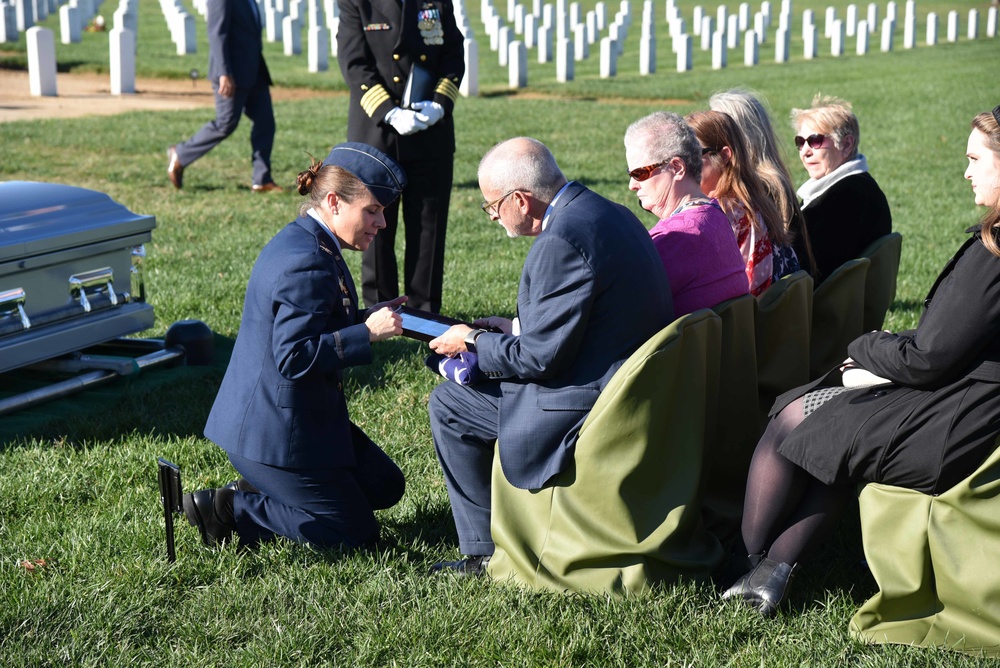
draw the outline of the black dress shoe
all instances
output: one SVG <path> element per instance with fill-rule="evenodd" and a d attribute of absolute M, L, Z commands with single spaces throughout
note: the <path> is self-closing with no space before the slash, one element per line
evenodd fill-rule
<path fill-rule="evenodd" d="M 452 573 L 461 577 L 478 577 L 484 575 L 488 564 L 492 555 L 478 555 L 455 561 L 438 562 L 431 567 L 431 573 Z"/>
<path fill-rule="evenodd" d="M 167 170 L 168 176 L 171 182 L 176 189 L 181 189 L 183 184 L 183 174 L 184 168 L 181 164 L 178 157 L 175 146 L 171 146 L 167 149 L 168 161 L 168 165 Z"/>
<path fill-rule="evenodd" d="M 233 509 L 233 490 L 220 488 L 215 490 L 207 489 L 184 495 L 183 500 L 184 512 L 190 524 L 199 528 L 204 543 L 209 547 L 230 541 L 235 530 L 235 523 Z"/>
<path fill-rule="evenodd" d="M 260 490 L 243 478 L 239 478 L 224 485 L 222 489 L 226 489 L 234 491 L 237 491 L 260 494 Z"/>
<path fill-rule="evenodd" d="M 786 563 L 765 558 L 722 594 L 722 599 L 740 598 L 760 612 L 764 617 L 771 617 L 776 614 L 779 606 L 785 598 L 797 564 L 790 565 Z"/>

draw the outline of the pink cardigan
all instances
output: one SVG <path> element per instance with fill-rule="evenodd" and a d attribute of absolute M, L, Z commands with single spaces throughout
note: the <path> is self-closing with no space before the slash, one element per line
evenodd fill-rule
<path fill-rule="evenodd" d="M 672 293 L 675 318 L 702 308 L 710 308 L 726 300 L 749 292 L 744 261 L 728 218 L 718 207 L 705 204 L 688 207 L 670 217 L 659 221 L 649 232 L 666 269 Z"/>

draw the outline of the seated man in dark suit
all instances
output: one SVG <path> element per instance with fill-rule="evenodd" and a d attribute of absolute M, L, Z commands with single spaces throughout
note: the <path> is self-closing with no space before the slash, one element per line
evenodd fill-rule
<path fill-rule="evenodd" d="M 435 565 L 434 569 L 479 575 L 495 549 L 490 532 L 491 469 L 496 446 L 506 480 L 519 489 L 540 489 L 572 461 L 577 433 L 601 392 L 623 361 L 651 336 L 671 322 L 673 311 L 667 275 L 646 229 L 628 209 L 604 199 L 577 182 L 567 182 L 550 151 L 537 140 L 522 137 L 508 140 L 493 147 L 480 162 L 478 179 L 485 200 L 483 210 L 512 236 L 537 236 L 523 267 L 517 303 L 519 317 L 514 321 L 492 316 L 475 324 L 499 328 L 500 334 L 457 324 L 429 344 L 435 352 L 451 356 L 468 351 L 477 352 L 480 371 L 491 380 L 470 387 L 446 381 L 433 390 L 429 405 L 432 435 L 446 481 L 464 559 Z"/>

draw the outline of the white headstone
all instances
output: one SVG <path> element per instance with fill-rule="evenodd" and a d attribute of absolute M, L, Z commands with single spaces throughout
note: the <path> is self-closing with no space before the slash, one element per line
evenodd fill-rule
<path fill-rule="evenodd" d="M 542 17 L 542 25 L 547 28 L 554 29 L 555 19 L 555 7 L 551 4 L 547 3 L 543 6 Z"/>
<path fill-rule="evenodd" d="M 283 15 L 275 9 L 269 8 L 265 10 L 265 32 L 267 41 L 273 43 L 283 41 Z"/>
<path fill-rule="evenodd" d="M 816 58 L 818 54 L 818 28 L 814 25 L 809 25 L 805 29 L 803 48 L 803 55 L 806 60 L 810 60 Z"/>
<path fill-rule="evenodd" d="M 991 6 L 988 11 L 987 15 L 986 32 L 986 36 L 989 38 L 993 38 L 997 36 L 998 13 L 998 6 Z"/>
<path fill-rule="evenodd" d="M 509 54 L 509 46 L 512 41 L 511 31 L 509 27 L 505 25 L 499 29 L 497 41 L 498 63 L 500 67 L 507 67 Z"/>
<path fill-rule="evenodd" d="M 559 11 L 558 6 L 555 15 L 556 39 L 557 41 L 563 39 L 568 39 L 569 31 L 569 17 L 567 11 Z"/>
<path fill-rule="evenodd" d="M 44 22 L 48 15 L 48 5 L 46 0 L 32 0 L 33 12 L 36 23 Z"/>
<path fill-rule="evenodd" d="M 916 45 L 917 20 L 915 15 L 907 14 L 904 18 L 904 49 L 913 49 Z"/>
<path fill-rule="evenodd" d="M 846 10 L 846 15 L 845 32 L 847 37 L 853 37 L 856 32 L 858 20 L 858 16 L 857 5 L 853 4 L 849 4 Z"/>
<path fill-rule="evenodd" d="M 32 0 L 14 0 L 16 24 L 17 31 L 24 32 L 35 25 L 35 15 Z"/>
<path fill-rule="evenodd" d="M 57 96 L 55 47 L 53 32 L 49 29 L 36 26 L 32 26 L 25 31 L 26 35 L 29 77 L 29 88 L 32 96 Z"/>
<path fill-rule="evenodd" d="M 337 59 L 338 53 L 338 46 L 337 35 L 339 28 L 339 17 L 332 19 L 331 23 L 333 24 L 329 29 L 330 56 Z M 470 35 L 466 38 L 473 39 L 472 35 Z"/>
<path fill-rule="evenodd" d="M 517 4 L 514 9 L 514 17 L 513 21 L 514 25 L 515 33 L 519 35 L 523 34 L 524 30 L 524 20 L 527 13 L 524 5 Z"/>
<path fill-rule="evenodd" d="M 947 39 L 950 42 L 957 42 L 958 38 L 959 22 L 959 16 L 957 11 L 951 10 L 948 14 Z"/>
<path fill-rule="evenodd" d="M 825 12 L 824 31 L 824 38 L 831 39 L 833 27 L 833 22 L 837 20 L 836 7 L 827 7 Z"/>
<path fill-rule="evenodd" d="M 879 9 L 878 4 L 873 2 L 868 4 L 867 19 L 867 28 L 870 33 L 874 32 L 877 28 L 878 24 Z"/>
<path fill-rule="evenodd" d="M 316 26 L 308 29 L 308 71 L 313 73 L 320 72 L 326 72 L 329 68 L 329 60 L 328 33 L 325 27 Z"/>
<path fill-rule="evenodd" d="M 508 46 L 508 86 L 512 89 L 525 88 L 528 84 L 527 50 L 524 43 L 519 40 L 514 40 Z"/>
<path fill-rule="evenodd" d="M 537 25 L 538 17 L 531 13 L 525 14 L 524 23 L 523 41 L 527 50 L 535 48 L 537 37 Z"/>
<path fill-rule="evenodd" d="M 640 38 L 639 69 L 640 75 L 646 75 L 655 74 L 656 70 L 656 48 L 655 31 L 645 35 Z"/>
<path fill-rule="evenodd" d="M 18 41 L 19 33 L 17 26 L 16 11 L 14 6 L 0 3 L 0 43 L 14 42 Z"/>
<path fill-rule="evenodd" d="M 712 43 L 712 69 L 717 70 L 726 68 L 727 63 L 727 51 L 725 39 L 725 34 L 721 32 L 717 32 L 713 34 Z"/>
<path fill-rule="evenodd" d="M 589 58 L 589 45 L 587 41 L 586 30 L 586 26 L 582 23 L 576 25 L 573 29 L 573 36 L 574 58 L 577 61 L 582 61 Z"/>
<path fill-rule="evenodd" d="M 716 15 L 716 22 L 720 30 L 724 28 L 727 24 L 728 11 L 726 6 L 724 4 L 717 6 Z"/>
<path fill-rule="evenodd" d="M 754 34 L 754 31 L 751 30 L 746 32 L 744 44 L 744 65 L 748 67 L 757 66 L 759 59 L 759 47 L 758 42 Z"/>
<path fill-rule="evenodd" d="M 302 50 L 301 37 L 301 28 L 298 20 L 289 15 L 282 18 L 283 42 L 284 56 L 289 56 L 300 55 Z"/>
<path fill-rule="evenodd" d="M 727 16 L 727 26 L 726 30 L 727 46 L 730 49 L 735 49 L 739 47 L 740 30 L 739 25 L 739 17 L 735 14 Z"/>
<path fill-rule="evenodd" d="M 758 44 L 762 44 L 766 41 L 767 25 L 766 16 L 761 12 L 757 12 L 754 16 L 754 31 Z"/>
<path fill-rule="evenodd" d="M 477 42 L 473 39 L 465 39 L 463 43 L 465 62 L 465 74 L 459 88 L 459 93 L 465 97 L 478 96 L 478 49 Z"/>
<path fill-rule="evenodd" d="M 893 19 L 886 17 L 888 18 L 883 19 L 881 35 L 881 52 L 891 52 L 893 47 L 893 40 L 895 23 Z"/>
<path fill-rule="evenodd" d="M 507 22 L 512 23 L 514 22 L 514 14 L 516 6 L 518 5 L 517 0 L 507 0 L 506 18 Z"/>
<path fill-rule="evenodd" d="M 611 37 L 603 37 L 600 43 L 600 78 L 608 78 L 616 76 L 617 72 L 617 46 Z"/>
<path fill-rule="evenodd" d="M 856 37 L 857 38 L 856 51 L 857 55 L 864 55 L 868 54 L 870 33 L 869 32 L 866 20 L 863 20 L 858 23 L 858 27 Z"/>
<path fill-rule="evenodd" d="M 738 28 L 740 32 L 746 32 L 750 26 L 750 5 L 745 2 L 739 4 L 738 13 Z"/>
<path fill-rule="evenodd" d="M 776 33 L 775 44 L 775 61 L 778 63 L 783 63 L 788 62 L 789 58 L 790 44 L 790 31 L 786 29 L 784 30 L 780 30 Z"/>
<path fill-rule="evenodd" d="M 588 44 L 594 44 L 597 40 L 598 36 L 597 23 L 597 16 L 595 11 L 592 10 L 586 13 L 586 27 Z"/>
<path fill-rule="evenodd" d="M 184 55 L 193 54 L 197 51 L 196 28 L 195 18 L 186 12 L 182 16 L 177 19 L 178 23 L 178 39 L 176 42 L 176 51 L 177 55 Z"/>
<path fill-rule="evenodd" d="M 707 51 L 711 49 L 712 36 L 714 32 L 714 20 L 712 16 L 704 16 L 702 20 L 701 33 L 701 51 Z"/>
<path fill-rule="evenodd" d="M 557 40 L 556 47 L 556 75 L 557 81 L 562 82 L 572 81 L 574 77 L 573 43 L 568 39 Z"/>
<path fill-rule="evenodd" d="M 597 19 L 597 27 L 599 31 L 603 31 L 607 25 L 607 7 L 604 1 L 600 1 L 595 4 L 595 11 Z"/>
<path fill-rule="evenodd" d="M 834 20 L 830 27 L 831 55 L 837 57 L 843 55 L 844 51 L 844 35 L 843 22 L 839 20 Z"/>
<path fill-rule="evenodd" d="M 886 17 L 896 21 L 898 17 L 897 16 L 897 3 L 893 0 L 889 0 L 886 7 Z"/>
<path fill-rule="evenodd" d="M 700 37 L 701 31 L 702 20 L 705 15 L 702 5 L 696 5 L 693 10 L 693 17 L 692 22 L 693 34 Z"/>
<path fill-rule="evenodd" d="M 937 44 L 938 36 L 938 14 L 932 12 L 927 15 L 926 36 L 926 44 L 929 46 L 933 46 Z"/>
<path fill-rule="evenodd" d="M 968 14 L 967 37 L 970 40 L 974 40 L 978 39 L 979 13 L 977 9 L 970 9 Z"/>
<path fill-rule="evenodd" d="M 537 48 L 537 59 L 539 63 L 547 63 L 552 61 L 552 28 L 543 25 L 538 31 Z"/>
<path fill-rule="evenodd" d="M 75 7 L 64 5 L 59 9 L 60 20 L 61 42 L 64 44 L 79 43 L 81 38 L 79 20 L 78 14 L 79 10 Z"/>
<path fill-rule="evenodd" d="M 570 30 L 576 29 L 574 27 L 582 22 L 581 15 L 582 17 L 581 6 L 579 2 L 571 2 L 569 8 L 569 24 Z"/>
<path fill-rule="evenodd" d="M 681 35 L 676 38 L 677 43 L 674 49 L 677 55 L 677 72 L 683 72 L 688 71 L 692 69 L 693 57 L 693 41 L 691 36 L 687 35 Z"/>
<path fill-rule="evenodd" d="M 808 10 L 803 11 L 802 20 L 802 38 L 804 41 L 807 37 L 807 35 L 815 26 L 815 16 L 813 10 L 806 9 Z"/>
<path fill-rule="evenodd" d="M 131 30 L 116 28 L 109 33 L 110 53 L 110 87 L 112 95 L 135 94 L 135 56 L 136 50 L 135 35 Z"/>

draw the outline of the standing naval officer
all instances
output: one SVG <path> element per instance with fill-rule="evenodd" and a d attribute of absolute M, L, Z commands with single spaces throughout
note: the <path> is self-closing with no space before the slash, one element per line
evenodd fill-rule
<path fill-rule="evenodd" d="M 408 305 L 438 313 L 441 307 L 446 226 L 453 175 L 454 129 L 452 114 L 465 68 L 463 38 L 457 27 L 451 0 L 339 0 L 338 60 L 350 93 L 347 140 L 367 143 L 391 155 L 406 171 L 409 182 L 401 197 L 405 230 L 404 293 L 411 297 Z M 395 203 L 384 211 L 387 226 L 364 255 L 362 263 L 362 294 L 367 305 L 394 298 L 400 293 L 395 251 L 395 239 L 400 203 Z M 404 92 L 412 71 L 415 83 L 411 108 L 402 107 Z"/>
<path fill-rule="evenodd" d="M 284 189 L 274 183 L 271 173 L 271 155 L 275 133 L 275 123 L 269 87 L 272 83 L 262 50 L 260 13 L 255 0 L 207 0 L 206 26 L 209 45 L 209 75 L 215 95 L 216 118 L 208 122 L 189 140 L 168 148 L 168 177 L 176 189 L 182 188 L 184 168 L 207 153 L 235 131 L 243 112 L 253 123 L 250 138 L 252 150 L 252 190 L 259 193 L 280 192 Z"/>

